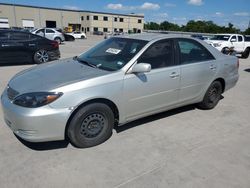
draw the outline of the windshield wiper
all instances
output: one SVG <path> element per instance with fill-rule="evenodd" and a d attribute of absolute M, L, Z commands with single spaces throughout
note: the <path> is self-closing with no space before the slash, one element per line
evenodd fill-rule
<path fill-rule="evenodd" d="M 73 56 L 73 59 L 78 61 L 79 62 L 87 65 L 94 68 L 99 68 L 95 65 L 90 63 L 79 58 L 77 57 L 79 56 L 75 56 L 74 58 Z"/>

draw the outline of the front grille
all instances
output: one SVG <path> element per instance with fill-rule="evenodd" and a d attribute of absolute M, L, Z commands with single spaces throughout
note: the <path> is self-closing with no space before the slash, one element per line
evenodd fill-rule
<path fill-rule="evenodd" d="M 14 100 L 15 98 L 19 93 L 19 92 L 15 90 L 8 86 L 7 91 L 8 98 L 11 100 Z"/>

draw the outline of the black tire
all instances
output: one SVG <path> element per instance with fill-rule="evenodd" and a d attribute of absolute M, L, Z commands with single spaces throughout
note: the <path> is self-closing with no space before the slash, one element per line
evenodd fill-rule
<path fill-rule="evenodd" d="M 61 44 L 62 40 L 60 39 L 62 38 L 56 37 L 54 40 L 58 42 L 58 44 Z"/>
<path fill-rule="evenodd" d="M 209 87 L 204 97 L 202 102 L 198 104 L 198 106 L 199 108 L 207 110 L 212 109 L 217 105 L 221 98 L 222 90 L 222 86 L 221 82 L 217 81 L 214 81 Z"/>
<path fill-rule="evenodd" d="M 248 59 L 247 58 L 249 57 L 250 49 L 248 48 L 246 48 L 244 52 L 242 54 L 242 58 Z"/>
<path fill-rule="evenodd" d="M 49 61 L 49 55 L 47 51 L 43 49 L 39 49 L 41 50 L 36 51 L 34 54 L 33 58 L 35 63 L 38 64 L 45 63 Z"/>
<path fill-rule="evenodd" d="M 83 107 L 76 112 L 70 122 L 67 131 L 67 135 L 71 143 L 75 146 L 79 148 L 85 148 L 95 146 L 104 142 L 112 135 L 112 133 L 114 125 L 114 116 L 113 112 L 110 107 L 105 104 L 101 103 L 93 103 Z"/>
<path fill-rule="evenodd" d="M 81 39 L 85 39 L 85 35 L 84 37 L 82 34 Z"/>
<path fill-rule="evenodd" d="M 224 47 L 226 48 L 223 48 L 221 52 L 224 54 L 228 55 L 230 51 L 228 47 Z"/>

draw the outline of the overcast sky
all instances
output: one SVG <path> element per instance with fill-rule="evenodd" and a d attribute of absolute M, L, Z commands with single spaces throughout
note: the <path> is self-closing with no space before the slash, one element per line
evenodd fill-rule
<path fill-rule="evenodd" d="M 165 20 L 176 23 L 180 25 L 185 24 L 190 20 L 211 20 L 220 25 L 224 26 L 231 22 L 238 28 L 245 30 L 248 26 L 250 19 L 250 0 L 180 0 L 166 0 L 168 1 L 160 0 L 112 0 L 111 1 L 105 0 L 42 0 L 38 1 L 30 0 L 0 0 L 0 2 L 20 4 L 50 7 L 71 9 L 75 9 L 97 11 L 119 13 L 141 13 L 145 15 L 145 21 L 147 22 L 152 21 L 157 22 L 161 22 Z"/>

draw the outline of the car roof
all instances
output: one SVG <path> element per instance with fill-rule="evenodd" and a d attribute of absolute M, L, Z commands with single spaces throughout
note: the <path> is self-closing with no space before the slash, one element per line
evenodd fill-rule
<path fill-rule="evenodd" d="M 170 34 L 154 33 L 140 33 L 138 34 L 134 34 L 120 35 L 116 37 L 120 38 L 124 38 L 135 39 L 140 40 L 151 41 L 159 39 L 175 38 L 179 37 L 177 38 L 189 38 L 191 37 L 186 37 L 185 35 L 185 37 L 179 34 Z"/>

